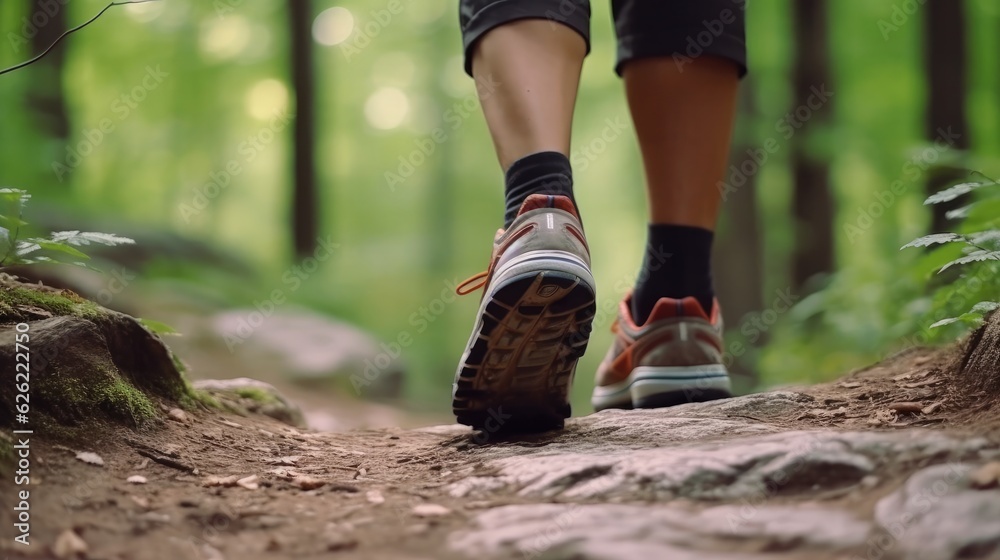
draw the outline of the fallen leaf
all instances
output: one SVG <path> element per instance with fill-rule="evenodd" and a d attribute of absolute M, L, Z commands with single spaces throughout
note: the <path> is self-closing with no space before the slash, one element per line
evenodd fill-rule
<path fill-rule="evenodd" d="M 888 408 L 897 412 L 904 413 L 921 413 L 924 406 L 916 402 L 895 402 L 889 404 Z"/>
<path fill-rule="evenodd" d="M 436 504 L 419 504 L 413 508 L 412 513 L 420 517 L 437 517 L 451 514 L 451 510 L 443 506 Z"/>
<path fill-rule="evenodd" d="M 211 476 L 201 482 L 203 487 L 231 487 L 236 485 L 241 477 L 237 475 L 234 475 L 225 477 Z"/>
<path fill-rule="evenodd" d="M 969 475 L 970 482 L 973 487 L 979 489 L 988 489 L 1000 486 L 1000 461 L 994 461 L 984 465 Z"/>
<path fill-rule="evenodd" d="M 922 411 L 923 414 L 928 415 L 932 414 L 942 407 L 945 401 L 939 401 L 934 403 L 923 408 Z"/>
<path fill-rule="evenodd" d="M 127 478 L 127 482 L 134 484 L 146 484 L 148 480 L 144 477 L 139 475 L 134 475 Z"/>
<path fill-rule="evenodd" d="M 231 427 L 239 428 L 242 427 L 240 424 L 224 419 L 220 419 L 219 422 L 224 425 Z"/>
<path fill-rule="evenodd" d="M 300 489 L 305 490 L 312 490 L 323 486 L 327 483 L 321 480 L 306 476 L 302 476 L 295 479 L 295 483 Z"/>
<path fill-rule="evenodd" d="M 76 459 L 86 463 L 99 466 L 103 466 L 104 462 L 102 458 L 95 453 L 91 452 L 80 452 L 76 454 Z"/>
<path fill-rule="evenodd" d="M 297 462 L 303 457 L 297 455 L 295 456 L 290 456 L 282 457 L 275 459 L 268 459 L 267 462 L 271 464 L 291 466 L 297 466 Z"/>
<path fill-rule="evenodd" d="M 88 547 L 85 541 L 73 531 L 67 529 L 58 536 L 52 548 L 52 552 L 57 558 L 64 559 L 74 558 L 87 552 Z"/>

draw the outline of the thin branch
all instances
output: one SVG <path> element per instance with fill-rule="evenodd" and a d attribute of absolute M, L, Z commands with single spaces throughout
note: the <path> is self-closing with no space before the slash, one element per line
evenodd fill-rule
<path fill-rule="evenodd" d="M 131 4 L 138 4 L 156 1 L 159 0 L 130 0 L 128 1 L 115 1 L 111 2 L 89 20 L 77 26 L 66 31 L 62 34 L 42 52 L 36 56 L 30 59 L 11 67 L 0 70 L 0 75 L 6 74 L 27 66 L 38 61 L 46 55 L 67 36 L 89 25 L 95 21 L 109 9 L 113 6 L 117 6 Z"/>

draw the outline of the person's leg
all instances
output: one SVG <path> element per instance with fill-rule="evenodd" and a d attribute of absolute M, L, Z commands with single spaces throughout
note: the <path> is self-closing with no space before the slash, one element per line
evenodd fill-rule
<path fill-rule="evenodd" d="M 617 71 L 623 78 L 644 165 L 650 222 L 645 259 L 631 301 L 635 320 L 642 325 L 660 297 L 681 298 L 692 295 L 710 314 L 714 295 L 709 264 L 712 239 L 720 202 L 718 183 L 723 178 L 734 119 L 739 78 L 745 71 L 745 53 L 743 4 L 732 0 L 661 0 L 653 3 L 640 0 L 614 0 L 614 12 L 619 42 Z"/>
<path fill-rule="evenodd" d="M 633 60 L 624 65 L 623 74 L 630 108 L 644 164 L 650 221 L 645 262 L 632 299 L 634 317 L 641 325 L 661 297 L 695 297 L 707 313 L 711 310 L 714 295 L 710 267 L 712 238 L 720 202 L 718 183 L 723 177 L 729 150 L 739 80 L 737 66 L 730 60 L 703 55 L 681 68 L 670 58 L 658 57 Z"/>
<path fill-rule="evenodd" d="M 461 14 L 467 69 L 482 85 L 480 98 L 500 163 L 505 172 L 506 211 L 503 229 L 497 233 L 488 270 L 459 286 L 458 293 L 469 293 L 481 287 L 484 291 L 473 330 L 459 364 L 453 388 L 453 410 L 459 422 L 486 431 L 535 431 L 561 427 L 569 412 L 568 391 L 578 359 L 585 350 L 596 307 L 594 281 L 590 271 L 589 253 L 572 194 L 572 176 L 568 157 L 571 123 L 582 63 L 588 49 L 589 5 L 585 0 L 461 0 Z"/>
<path fill-rule="evenodd" d="M 479 84 L 487 85 L 480 97 L 483 110 L 501 167 L 506 175 L 505 193 L 506 197 L 505 227 L 509 226 L 524 200 L 532 193 L 560 194 L 572 198 L 572 176 L 568 157 L 572 119 L 583 60 L 589 49 L 589 4 L 586 0 L 516 1 L 462 0 L 461 17 L 466 53 L 466 68 Z"/>
<path fill-rule="evenodd" d="M 733 123 L 739 79 L 746 69 L 742 3 L 738 0 L 612 0 L 619 43 L 617 72 L 624 78 L 628 101 L 642 156 L 649 203 L 649 225 L 644 259 L 633 291 L 620 305 L 614 344 L 598 370 L 592 402 L 596 409 L 668 406 L 685 402 L 710 400 L 730 395 L 730 384 L 722 353 L 722 322 L 712 288 L 710 254 L 720 197 L 717 184 L 723 177 Z"/>

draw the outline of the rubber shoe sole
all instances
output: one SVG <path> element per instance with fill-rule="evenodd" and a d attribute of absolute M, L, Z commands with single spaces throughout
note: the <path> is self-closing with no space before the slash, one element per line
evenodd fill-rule
<path fill-rule="evenodd" d="M 543 255 L 529 256 L 510 266 L 505 273 L 500 273 L 481 303 L 477 321 L 459 367 L 453 389 L 453 411 L 459 423 L 491 433 L 523 433 L 560 429 L 571 413 L 568 397 L 577 362 L 586 350 L 596 309 L 596 301 L 593 278 L 579 259 L 561 257 L 550 252 Z"/>
<path fill-rule="evenodd" d="M 724 365 L 715 365 L 684 367 L 636 367 L 626 380 L 616 384 L 595 389 L 592 404 L 596 411 L 612 408 L 660 408 L 695 402 L 703 402 L 732 397 L 730 380 Z"/>

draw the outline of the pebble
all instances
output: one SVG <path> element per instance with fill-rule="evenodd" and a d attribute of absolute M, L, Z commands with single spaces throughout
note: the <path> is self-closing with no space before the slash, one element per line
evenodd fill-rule
<path fill-rule="evenodd" d="M 436 517 L 450 515 L 451 510 L 443 506 L 436 504 L 419 504 L 413 508 L 412 513 L 420 517 Z"/>
<path fill-rule="evenodd" d="M 133 484 L 146 484 L 148 480 L 144 477 L 139 475 L 134 475 L 127 478 L 127 482 Z"/>
<path fill-rule="evenodd" d="M 167 414 L 169 419 L 179 422 L 184 423 L 187 421 L 187 414 L 182 410 L 178 408 L 171 408 Z"/>
<path fill-rule="evenodd" d="M 98 466 L 103 466 L 104 462 L 102 458 L 95 453 L 91 452 L 80 452 L 76 454 L 76 459 L 86 463 Z"/>
<path fill-rule="evenodd" d="M 250 490 L 255 490 L 259 488 L 258 477 L 257 475 L 251 475 L 240 479 L 236 481 L 237 485 Z"/>
<path fill-rule="evenodd" d="M 54 544 L 52 550 L 54 555 L 61 559 L 67 559 L 76 557 L 87 552 L 88 547 L 85 541 L 72 530 L 67 529 L 59 535 Z"/>
<path fill-rule="evenodd" d="M 305 476 L 295 479 L 295 483 L 300 489 L 305 490 L 311 490 L 319 488 L 325 485 L 325 481 Z"/>
<path fill-rule="evenodd" d="M 969 476 L 970 483 L 974 488 L 981 489 L 988 489 L 1000 486 L 1000 462 L 990 462 L 972 472 Z"/>
<path fill-rule="evenodd" d="M 366 493 L 366 497 L 367 501 L 373 504 L 381 504 L 385 502 L 384 496 L 377 490 L 371 490 Z"/>

